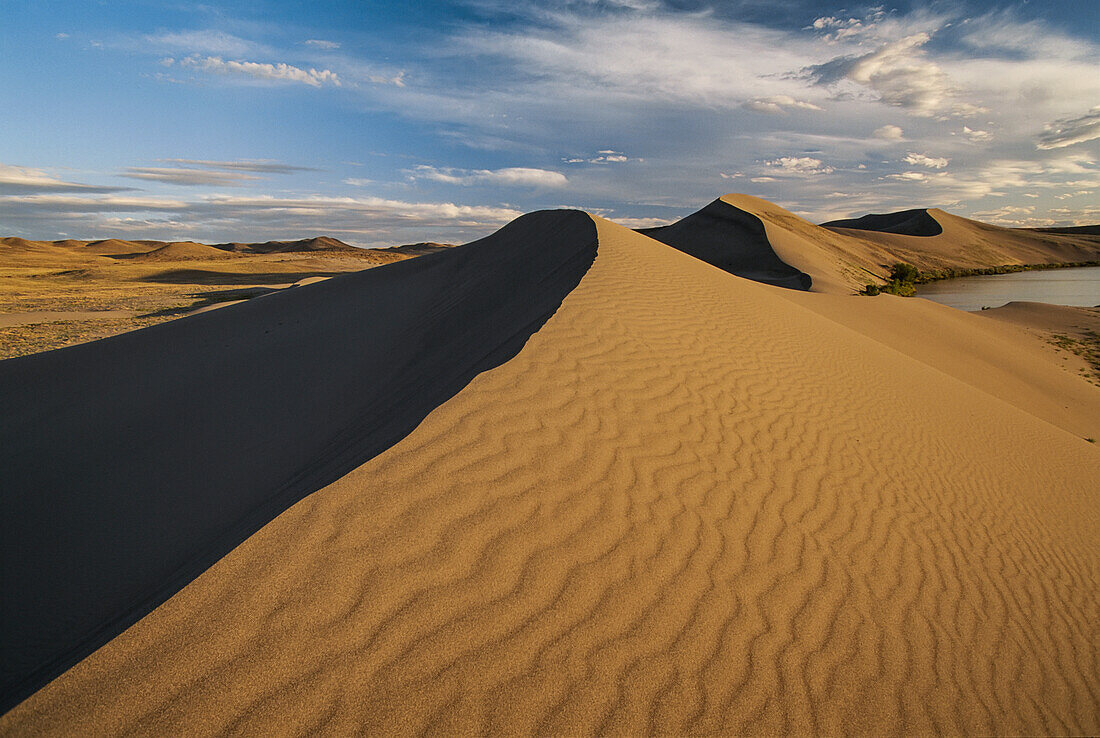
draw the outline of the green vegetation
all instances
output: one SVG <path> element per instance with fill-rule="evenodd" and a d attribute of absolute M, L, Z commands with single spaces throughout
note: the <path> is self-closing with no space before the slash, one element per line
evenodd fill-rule
<path fill-rule="evenodd" d="M 1087 261 L 1085 262 L 1071 262 L 1028 264 L 1013 264 L 979 268 L 962 268 L 952 267 L 923 271 L 911 264 L 901 262 L 895 263 L 891 269 L 890 280 L 886 285 L 880 286 L 869 283 L 860 294 L 874 296 L 882 292 L 902 296 L 913 296 L 916 285 L 940 280 L 974 276 L 1005 274 L 1028 271 L 1080 267 L 1100 266 L 1100 261 Z"/>
<path fill-rule="evenodd" d="M 915 266 L 902 262 L 895 264 L 891 270 L 889 283 L 881 287 L 869 283 L 861 294 L 873 296 L 882 292 L 902 296 L 912 296 L 915 292 L 915 283 L 919 280 L 921 273 Z"/>
<path fill-rule="evenodd" d="M 1083 262 L 1067 262 L 1028 264 L 1012 264 L 981 268 L 957 268 L 953 267 L 919 272 L 919 277 L 913 282 L 920 284 L 946 279 L 964 277 L 1015 273 L 1019 272 L 1067 268 L 1100 266 L 1100 261 L 1087 261 Z"/>

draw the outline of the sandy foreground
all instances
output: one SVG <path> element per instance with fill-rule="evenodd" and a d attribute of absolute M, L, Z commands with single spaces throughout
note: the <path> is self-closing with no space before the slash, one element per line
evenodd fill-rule
<path fill-rule="evenodd" d="M 512 358 L 478 374 L 393 445 L 272 519 L 164 603 L 0 718 L 3 734 L 410 734 L 417 733 L 682 734 L 875 733 L 1086 734 L 1100 732 L 1100 450 L 1082 437 L 1100 435 L 1100 390 L 1059 366 L 1051 348 L 1019 327 L 914 300 L 800 293 L 742 279 L 646 237 L 593 216 L 597 245 L 592 265 Z M 573 220 L 551 247 L 577 250 L 588 235 L 572 214 Z M 357 274 L 298 289 L 321 303 Z M 227 422 L 242 409 L 222 405 Z"/>

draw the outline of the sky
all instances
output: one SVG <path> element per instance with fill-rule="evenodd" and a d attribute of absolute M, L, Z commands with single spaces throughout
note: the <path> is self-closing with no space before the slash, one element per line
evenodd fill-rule
<path fill-rule="evenodd" d="M 559 207 L 582 208 L 636 228 L 681 218 L 728 191 L 768 198 L 813 222 L 916 207 L 935 207 L 1000 225 L 1040 226 L 1100 223 L 1100 3 L 1063 0 L 846 5 L 821 2 L 666 0 L 470 0 L 462 2 L 278 2 L 271 0 L 195 3 L 172 0 L 0 0 L 0 234 L 38 238 L 136 238 L 207 241 L 255 241 L 327 235 L 364 247 L 423 241 L 463 242 L 485 235 L 526 211 Z"/>

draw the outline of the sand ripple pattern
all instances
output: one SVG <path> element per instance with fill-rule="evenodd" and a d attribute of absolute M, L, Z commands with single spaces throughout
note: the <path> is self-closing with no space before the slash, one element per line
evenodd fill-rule
<path fill-rule="evenodd" d="M 1055 427 L 785 300 L 772 288 L 744 281 L 599 219 L 600 251 L 589 273 L 515 359 L 478 377 L 397 446 L 288 510 L 152 614 L 3 718 L 4 733 L 213 734 L 555 734 L 1084 734 L 1100 732 L 1100 557 L 1095 448 Z"/>

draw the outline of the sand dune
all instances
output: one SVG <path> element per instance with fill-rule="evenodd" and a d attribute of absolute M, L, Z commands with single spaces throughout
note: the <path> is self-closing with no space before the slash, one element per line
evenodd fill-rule
<path fill-rule="evenodd" d="M 172 242 L 161 246 L 157 247 L 137 257 L 140 261 L 171 261 L 194 260 L 227 259 L 239 257 L 238 254 L 212 246 L 193 242 Z"/>
<path fill-rule="evenodd" d="M 852 221 L 835 221 L 824 225 L 834 232 L 869 242 L 882 252 L 925 269 L 950 267 L 981 268 L 1010 264 L 1028 264 L 1100 261 L 1100 238 L 1085 231 L 1068 233 L 1063 230 L 1049 232 L 1000 227 L 956 216 L 939 209 L 929 209 L 924 211 L 905 211 L 906 213 L 923 212 L 941 228 L 940 234 L 926 232 L 915 235 L 901 231 L 891 233 L 867 218 L 892 218 L 900 215 L 870 216 Z"/>
<path fill-rule="evenodd" d="M 292 241 L 271 241 L 260 243 L 231 243 L 215 244 L 214 248 L 225 250 L 253 253 L 283 253 L 329 251 L 357 251 L 359 250 L 334 238 L 323 236 Z"/>
<path fill-rule="evenodd" d="M 944 356 L 946 339 L 920 357 L 917 331 L 889 338 L 919 302 L 818 295 L 751 282 L 600 218 L 555 212 L 498 234 L 496 243 L 520 267 L 569 245 L 573 287 L 541 329 L 522 331 L 514 358 L 478 374 L 398 442 L 276 517 L 146 617 L 0 718 L 4 733 L 354 733 L 739 734 L 874 733 L 1088 734 L 1100 731 L 1100 586 L 1099 449 L 1064 428 L 1100 409 L 1100 392 L 1082 383 L 1083 414 L 1054 418 L 1042 402 L 1008 401 L 1011 365 L 989 390 L 967 380 L 985 371 Z M 157 417 L 170 418 L 193 402 L 212 405 L 183 448 L 160 450 L 181 465 L 209 459 L 208 445 L 280 465 L 288 447 L 240 428 L 255 414 L 258 428 L 274 420 L 255 379 L 269 376 L 287 415 L 330 419 L 351 398 L 395 381 L 361 369 L 371 334 L 339 326 L 340 351 L 316 357 L 298 343 L 340 315 L 320 308 L 358 304 L 370 279 L 402 279 L 449 264 L 448 281 L 471 279 L 477 248 L 465 247 L 55 354 L 48 377 L 88 361 L 111 362 L 109 387 L 147 385 L 163 400 Z M 200 350 L 171 354 L 172 375 L 157 366 L 119 377 L 147 340 L 185 332 L 218 348 L 219 362 L 263 369 L 236 375 L 210 371 Z M 923 317 L 962 334 L 992 366 L 992 330 L 1033 358 L 1038 347 L 1016 329 L 921 307 Z M 114 478 L 135 463 L 173 479 L 137 448 L 99 429 L 103 488 L 118 499 Z M 449 298 L 419 313 L 402 298 L 377 316 L 401 330 L 457 309 Z M 211 483 L 237 490 L 236 470 L 215 465 L 189 486 L 172 516 L 183 515 Z M 230 337 L 249 330 L 248 348 L 292 315 L 297 326 L 250 360 Z M 486 298 L 496 312 L 526 304 L 531 287 L 507 281 Z M 840 301 L 884 306 L 874 319 L 850 327 Z M 56 514 L 48 487 L 29 505 L 81 532 L 79 518 Z M 133 489 L 131 502 L 155 511 L 164 501 L 150 483 Z M 80 584 L 65 610 L 117 583 Z M 1062 369 L 1026 359 L 1022 384 Z M 450 351 L 466 357 L 481 339 L 476 329 Z M 60 398 L 44 417 L 70 420 L 75 412 Z M 599 241 L 590 267 L 584 254 L 592 222 Z M 19 539 L 31 552 L 72 542 L 31 540 Z M 0 363 L 0 370 L 43 368 L 29 360 Z M 156 551 L 170 524 L 146 543 Z M 545 262 L 542 273 L 571 282 Z"/>
<path fill-rule="evenodd" d="M 1100 261 L 1100 237 L 1083 234 L 1051 234 L 993 226 L 954 216 L 937 209 L 904 211 L 817 226 L 766 200 L 743 194 L 729 194 L 673 225 L 640 231 L 734 274 L 770 284 L 825 293 L 851 294 L 871 282 L 884 283 L 893 264 L 903 260 L 925 270 L 949 268 L 981 268 L 1001 265 Z"/>
<path fill-rule="evenodd" d="M 812 278 L 780 257 L 766 234 L 764 225 L 758 217 L 735 206 L 721 197 L 699 211 L 668 226 L 644 229 L 639 232 L 733 274 L 760 282 L 795 289 L 805 290 L 811 288 Z"/>
<path fill-rule="evenodd" d="M 832 221 L 823 223 L 822 227 L 854 229 L 923 237 L 937 236 L 943 234 L 943 227 L 928 209 L 912 209 L 886 214 L 869 214 L 858 218 Z"/>
<path fill-rule="evenodd" d="M 570 212 L 534 214 L 468 247 L 269 295 L 260 300 L 76 347 L 0 362 L 0 404 L 6 411 L 0 431 L 0 468 L 4 469 L 5 495 L 0 498 L 0 548 L 5 566 L 0 624 L 5 634 L 0 655 L 0 695 L 9 705 L 137 619 L 286 507 L 394 443 L 479 372 L 511 357 L 551 314 L 594 256 L 595 230 L 587 215 Z"/>

